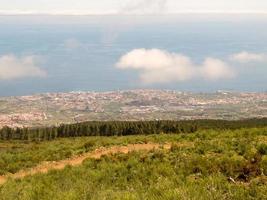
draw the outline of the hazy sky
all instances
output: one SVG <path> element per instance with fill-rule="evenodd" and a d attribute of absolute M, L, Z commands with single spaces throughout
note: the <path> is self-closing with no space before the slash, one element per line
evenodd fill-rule
<path fill-rule="evenodd" d="M 113 13 L 140 14 L 163 13 L 188 12 L 267 12 L 267 0 L 97 0 L 99 1 L 91 0 L 7 0 L 0 0 L 0 13 L 49 13 L 53 14 L 57 13 L 78 14 L 106 14 Z"/>

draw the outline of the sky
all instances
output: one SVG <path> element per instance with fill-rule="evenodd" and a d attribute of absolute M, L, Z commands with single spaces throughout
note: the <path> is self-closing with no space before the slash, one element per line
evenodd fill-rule
<path fill-rule="evenodd" d="M 33 13 L 38 14 L 42 13 L 49 14 L 117 14 L 162 14 L 186 12 L 227 12 L 241 13 L 245 12 L 260 13 L 267 13 L 267 0 L 193 0 L 97 0 L 99 1 L 91 0 L 8 0 L 10 1 L 0 0 L 0 13 L 5 14 L 25 14 Z"/>

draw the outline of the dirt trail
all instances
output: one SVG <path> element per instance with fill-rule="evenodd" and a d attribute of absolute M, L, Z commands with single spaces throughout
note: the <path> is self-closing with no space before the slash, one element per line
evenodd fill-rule
<path fill-rule="evenodd" d="M 126 146 L 115 146 L 107 148 L 102 147 L 91 152 L 87 153 L 77 156 L 64 160 L 49 162 L 44 162 L 30 169 L 22 170 L 14 174 L 8 175 L 0 176 L 0 185 L 5 183 L 9 178 L 14 179 L 20 179 L 27 176 L 33 175 L 39 173 L 46 173 L 50 170 L 59 170 L 63 169 L 68 165 L 72 166 L 76 166 L 82 164 L 83 161 L 88 158 L 99 159 L 104 155 L 116 154 L 117 153 L 122 153 L 126 154 L 133 151 L 139 151 L 144 150 L 148 151 L 150 150 L 162 148 L 165 149 L 169 149 L 171 148 L 171 144 L 166 144 L 162 145 L 154 143 L 149 143 L 145 144 L 130 144 Z"/>

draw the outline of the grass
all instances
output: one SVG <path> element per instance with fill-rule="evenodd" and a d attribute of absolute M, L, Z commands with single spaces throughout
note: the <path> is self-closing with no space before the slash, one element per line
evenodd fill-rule
<path fill-rule="evenodd" d="M 69 138 L 62 138 L 51 141 L 38 142 L 18 141 L 0 141 L 0 175 L 2 175 L 10 173 L 14 173 L 20 170 L 32 167 L 43 161 L 55 161 L 64 159 L 90 151 L 99 147 L 106 147 L 114 145 L 126 145 L 132 143 L 145 143 L 150 141 L 153 142 L 163 143 L 169 141 L 177 141 L 182 136 L 178 135 L 152 135 L 150 136 L 139 136 L 117 137 L 91 137 Z"/>
<path fill-rule="evenodd" d="M 27 167 L 22 159 L 24 155 L 28 155 L 27 160 L 32 166 L 44 160 L 62 159 L 72 155 L 91 150 L 99 146 L 121 145 L 131 143 L 160 142 L 173 142 L 171 150 L 156 150 L 149 152 L 133 152 L 127 155 L 121 154 L 103 157 L 99 160 L 88 159 L 80 167 L 67 167 L 61 171 L 51 171 L 47 174 L 39 174 L 19 180 L 10 180 L 0 187 L 0 199 L 7 200 L 19 199 L 23 200 L 34 199 L 42 200 L 61 199 L 154 199 L 242 199 L 267 199 L 267 128 L 255 128 L 253 129 L 243 129 L 232 131 L 201 131 L 194 134 L 137 136 L 121 137 L 97 137 L 65 139 L 39 143 L 5 142 L 0 143 L 2 150 L 1 157 L 9 152 L 11 162 L 18 165 L 17 169 Z M 4 174 L 9 171 L 5 163 L 3 171 Z M 181 146 L 176 144 L 195 144 Z"/>

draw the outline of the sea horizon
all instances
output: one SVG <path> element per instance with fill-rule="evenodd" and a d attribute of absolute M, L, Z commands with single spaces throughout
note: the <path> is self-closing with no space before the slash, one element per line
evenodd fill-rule
<path fill-rule="evenodd" d="M 167 89 L 197 92 L 210 92 L 220 90 L 229 90 L 257 92 L 266 91 L 267 79 L 267 73 L 264 62 L 248 63 L 241 63 L 235 62 L 230 59 L 232 55 L 244 52 L 261 55 L 267 53 L 267 19 L 260 14 L 213 14 L 148 15 L 142 16 L 138 15 L 90 16 L 66 16 L 54 15 L 34 16 L 30 15 L 14 16 L 0 16 L 0 25 L 2 29 L 0 36 L 0 58 L 7 56 L 12 58 L 12 64 L 20 64 L 25 59 L 30 59 L 38 71 L 24 73 L 0 77 L 0 96 L 13 96 L 49 92 L 63 92 L 80 90 L 91 91 L 125 90 L 139 88 Z M 186 56 L 195 67 L 201 67 L 208 57 L 222 61 L 235 73 L 235 77 L 221 76 L 217 79 L 206 79 L 205 75 L 200 77 L 196 74 L 189 79 L 171 77 L 166 77 L 158 82 L 157 78 L 142 80 L 143 76 L 149 77 L 140 70 L 136 70 L 131 68 L 123 69 L 116 66 L 122 57 L 136 50 L 143 50 L 149 51 L 155 49 L 165 53 Z"/>

